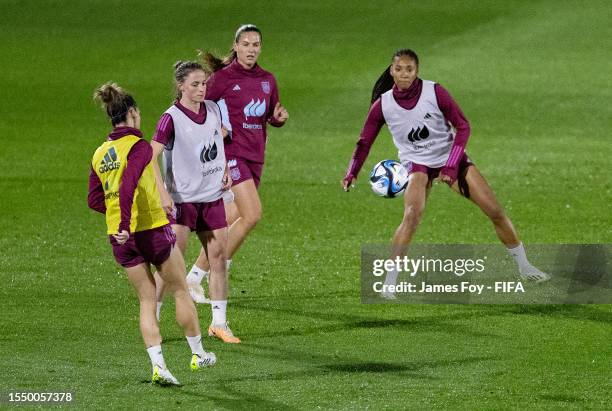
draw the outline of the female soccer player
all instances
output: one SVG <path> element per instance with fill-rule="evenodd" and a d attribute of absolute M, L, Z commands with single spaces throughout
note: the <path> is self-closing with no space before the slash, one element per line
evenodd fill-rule
<path fill-rule="evenodd" d="M 163 385 L 181 385 L 167 368 L 162 354 L 160 330 L 155 315 L 155 282 L 148 264 L 154 264 L 161 272 L 170 292 L 174 295 L 176 303 L 176 320 L 183 329 L 192 352 L 191 369 L 196 370 L 216 363 L 215 353 L 203 351 L 201 336 L 196 310 L 186 287 L 184 261 L 180 253 L 174 246 L 175 238 L 161 205 L 151 164 L 152 150 L 140 131 L 140 114 L 134 98 L 114 83 L 101 86 L 94 92 L 94 98 L 101 103 L 112 123 L 113 130 L 104 143 L 94 152 L 89 180 L 88 204 L 90 208 L 106 215 L 107 230 L 116 261 L 125 268 L 129 279 L 136 290 L 140 303 L 140 328 L 153 368 L 152 382 Z"/>
<path fill-rule="evenodd" d="M 229 55 L 222 60 L 210 53 L 205 53 L 204 58 L 209 66 L 214 72 L 209 81 L 206 93 L 206 98 L 217 102 L 221 110 L 224 125 L 230 134 L 225 140 L 225 148 L 233 184 L 231 190 L 235 201 L 226 203 L 226 213 L 230 227 L 228 233 L 227 265 L 229 269 L 232 257 L 261 218 L 262 207 L 258 191 L 264 163 L 267 124 L 277 127 L 283 126 L 289 117 L 287 110 L 280 104 L 276 80 L 271 73 L 262 69 L 257 63 L 261 50 L 262 35 L 260 30 L 254 25 L 242 25 L 236 32 L 232 49 Z M 200 283 L 208 275 L 209 265 L 203 249 L 188 276 L 188 281 Z"/>
<path fill-rule="evenodd" d="M 520 274 L 525 278 L 539 282 L 548 280 L 549 276 L 531 265 L 527 259 L 524 248 L 511 222 L 496 199 L 490 187 L 475 165 L 470 160 L 464 151 L 470 132 L 469 124 L 459 107 L 443 87 L 431 81 L 423 80 L 418 77 L 419 61 L 416 52 L 403 48 L 393 55 L 391 64 L 378 79 L 373 90 L 371 107 L 345 176 L 341 183 L 344 190 L 348 191 L 353 184 L 382 126 L 386 123 L 398 149 L 401 163 L 406 167 L 409 174 L 409 181 L 404 194 L 404 216 L 392 239 L 394 257 L 404 254 L 420 221 L 432 183 L 436 179 L 447 183 L 451 188 L 476 204 L 490 219 L 499 238 L 517 262 Z M 386 283 L 395 283 L 397 272 L 388 272 Z"/>
<path fill-rule="evenodd" d="M 176 235 L 179 248 L 184 256 L 188 243 L 189 232 L 195 230 L 207 255 L 211 265 L 210 286 L 212 321 L 207 333 L 229 343 L 239 343 L 240 339 L 234 336 L 227 324 L 226 315 L 228 292 L 228 279 L 226 265 L 227 223 L 222 195 L 232 185 L 229 177 L 223 144 L 221 114 L 216 103 L 204 100 L 208 75 L 200 63 L 179 61 L 175 64 L 174 75 L 177 93 L 175 103 L 162 115 L 151 143 L 155 173 L 163 207 L 170 213 L 175 209 L 175 216 L 172 227 Z M 203 303 L 202 295 L 193 291 L 201 287 L 199 283 L 193 284 L 188 277 L 187 283 L 190 293 L 196 302 Z M 165 170 L 163 181 L 157 163 L 157 158 L 163 151 Z M 159 308 L 163 295 L 163 281 L 157 277 Z"/>

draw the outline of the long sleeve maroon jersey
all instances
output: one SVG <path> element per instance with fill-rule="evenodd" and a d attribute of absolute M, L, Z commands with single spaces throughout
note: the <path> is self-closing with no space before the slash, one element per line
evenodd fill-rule
<path fill-rule="evenodd" d="M 206 99 L 215 101 L 220 107 L 225 126 L 230 133 L 231 138 L 225 140 L 226 158 L 239 157 L 258 163 L 264 163 L 265 147 L 267 136 L 266 127 L 268 123 L 276 127 L 284 125 L 274 119 L 273 115 L 275 106 L 279 100 L 278 90 L 274 76 L 256 65 L 251 69 L 245 69 L 235 59 L 231 64 L 213 74 L 207 84 Z"/>

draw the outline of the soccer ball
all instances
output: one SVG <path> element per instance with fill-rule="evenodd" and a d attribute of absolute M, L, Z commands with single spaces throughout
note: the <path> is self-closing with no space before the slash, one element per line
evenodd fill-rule
<path fill-rule="evenodd" d="M 376 195 L 388 198 L 392 198 L 397 196 L 403 192 L 408 182 L 408 174 L 406 169 L 399 162 L 392 160 L 384 160 L 377 163 L 373 168 L 370 174 L 370 182 L 372 190 Z"/>

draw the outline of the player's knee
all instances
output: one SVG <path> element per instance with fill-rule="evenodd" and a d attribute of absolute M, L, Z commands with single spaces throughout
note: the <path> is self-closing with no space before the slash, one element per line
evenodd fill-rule
<path fill-rule="evenodd" d="M 496 207 L 489 210 L 488 210 L 487 214 L 491 221 L 496 225 L 502 224 L 506 219 L 506 217 L 505 213 L 501 207 Z"/>
<path fill-rule="evenodd" d="M 414 205 L 407 205 L 404 214 L 402 223 L 407 226 L 411 228 L 416 227 L 419 223 L 421 219 L 423 210 L 421 207 Z"/>
<path fill-rule="evenodd" d="M 185 287 L 178 285 L 174 287 L 173 286 L 172 293 L 174 297 L 177 301 L 184 299 L 189 299 L 191 298 L 187 289 L 185 285 Z"/>
<path fill-rule="evenodd" d="M 244 220 L 247 225 L 249 229 L 252 229 L 258 224 L 262 217 L 262 213 L 261 209 L 253 209 L 255 210 L 251 210 L 243 216 Z"/>
<path fill-rule="evenodd" d="M 155 313 L 156 305 L 157 301 L 156 297 L 148 293 L 149 294 L 143 295 L 139 295 L 139 303 L 141 308 L 143 312 L 151 312 Z"/>
<path fill-rule="evenodd" d="M 187 289 L 187 285 L 184 279 L 185 273 L 182 278 L 178 276 L 182 274 L 177 274 L 175 275 L 167 275 L 165 279 L 164 278 L 165 284 L 165 293 L 175 296 L 179 293 L 183 292 L 188 293 Z M 174 274 L 176 273 L 171 273 Z"/>
<path fill-rule="evenodd" d="M 216 270 L 219 267 L 225 267 L 227 256 L 226 258 L 226 253 L 224 249 L 210 250 L 209 248 L 208 255 L 209 259 L 209 263 L 212 269 Z"/>

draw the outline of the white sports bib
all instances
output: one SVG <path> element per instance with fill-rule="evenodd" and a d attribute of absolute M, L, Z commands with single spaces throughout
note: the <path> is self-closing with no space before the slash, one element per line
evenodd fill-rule
<path fill-rule="evenodd" d="M 382 112 L 398 151 L 399 158 L 402 163 L 409 161 L 434 168 L 443 166 L 447 161 L 454 139 L 454 132 L 442 113 L 438 106 L 434 88 L 435 82 L 423 80 L 422 92 L 416 105 L 413 109 L 409 110 L 403 108 L 395 101 L 392 89 L 381 96 Z"/>
<path fill-rule="evenodd" d="M 226 165 L 223 139 L 221 131 L 221 117 L 218 106 L 213 101 L 205 101 L 207 113 L 205 124 L 197 124 L 174 105 L 165 112 L 171 115 L 174 126 L 174 142 L 164 150 L 164 165 L 165 173 L 164 180 L 168 191 L 175 203 L 193 203 L 214 202 L 222 196 L 222 180 Z"/>

